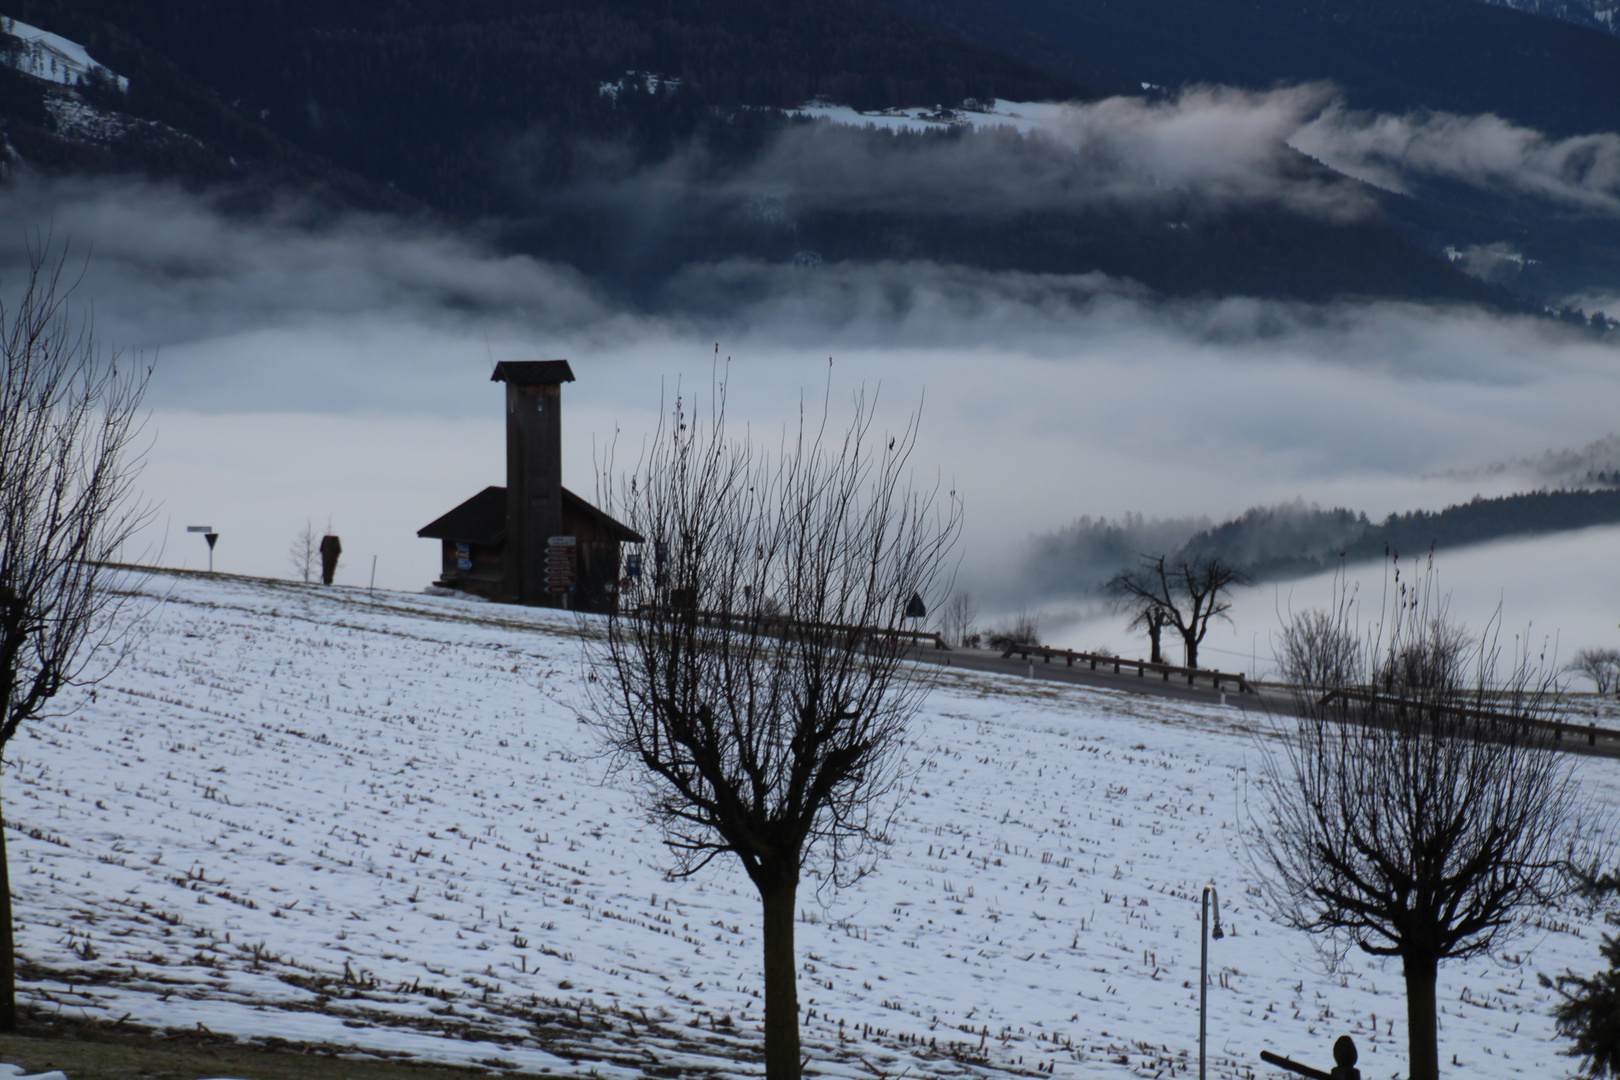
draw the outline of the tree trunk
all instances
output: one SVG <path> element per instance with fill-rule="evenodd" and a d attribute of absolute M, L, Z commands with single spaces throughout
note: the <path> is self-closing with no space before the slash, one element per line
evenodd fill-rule
<path fill-rule="evenodd" d="M 794 935 L 797 876 L 784 874 L 781 881 L 760 889 L 763 906 L 763 958 L 765 993 L 765 1050 L 766 1080 L 800 1080 L 801 1063 Z"/>
<path fill-rule="evenodd" d="M 0 817 L 0 1033 L 11 1033 L 17 1031 L 17 1021 L 15 1003 L 15 977 L 16 973 L 12 913 L 12 900 L 10 891 L 3 817 Z"/>
<path fill-rule="evenodd" d="M 1185 653 L 1185 666 L 1189 668 L 1197 668 L 1198 664 L 1198 641 L 1194 638 L 1190 636 L 1184 637 Z"/>
<path fill-rule="evenodd" d="M 1408 1018 L 1409 1068 L 1410 1080 L 1437 1080 L 1439 1064 L 1436 991 L 1437 961 L 1429 957 L 1405 957 L 1404 962 Z"/>
<path fill-rule="evenodd" d="M 1161 643 L 1163 626 L 1161 621 L 1149 618 L 1148 627 L 1151 647 L 1150 662 L 1157 664 L 1163 662 Z"/>

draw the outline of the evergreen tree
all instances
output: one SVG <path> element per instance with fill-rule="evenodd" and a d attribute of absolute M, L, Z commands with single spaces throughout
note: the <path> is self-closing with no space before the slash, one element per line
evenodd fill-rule
<path fill-rule="evenodd" d="M 1620 1076 L 1620 941 L 1614 934 L 1604 934 L 1599 952 L 1608 967 L 1587 978 L 1568 970 L 1556 979 L 1540 976 L 1541 984 L 1553 989 L 1562 997 L 1553 1012 L 1559 1034 L 1574 1041 L 1568 1055 L 1582 1058 L 1582 1071 L 1595 1080 Z M 1620 893 L 1620 876 L 1610 875 L 1589 880 L 1586 890 L 1593 896 L 1613 897 Z M 1608 912 L 1605 917 L 1610 926 L 1620 926 L 1620 908 Z"/>

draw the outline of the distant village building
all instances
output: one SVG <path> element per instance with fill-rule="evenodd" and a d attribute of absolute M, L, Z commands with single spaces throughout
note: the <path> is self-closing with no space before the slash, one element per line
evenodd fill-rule
<path fill-rule="evenodd" d="M 576 380 L 566 360 L 497 363 L 490 380 L 506 383 L 507 448 L 506 487 L 489 486 L 417 532 L 417 536 L 442 542 L 442 567 L 437 586 L 460 590 L 500 601 L 604 613 L 616 610 L 621 567 L 621 543 L 642 543 L 641 536 L 561 485 L 560 384 Z"/>

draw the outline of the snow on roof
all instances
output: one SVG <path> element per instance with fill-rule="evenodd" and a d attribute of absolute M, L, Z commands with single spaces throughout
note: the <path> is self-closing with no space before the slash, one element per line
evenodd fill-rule
<path fill-rule="evenodd" d="M 93 59 L 82 45 L 57 35 L 11 18 L 0 16 L 0 31 L 20 39 L 27 47 L 15 55 L 14 66 L 23 73 L 49 81 L 71 86 L 88 79 L 98 72 L 115 82 L 119 90 L 127 92 L 130 80 L 114 73 Z"/>

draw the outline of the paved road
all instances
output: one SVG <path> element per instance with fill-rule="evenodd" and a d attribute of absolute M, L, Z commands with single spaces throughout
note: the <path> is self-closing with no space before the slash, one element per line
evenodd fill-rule
<path fill-rule="evenodd" d="M 977 671 L 991 672 L 1084 686 L 1113 689 L 1203 704 L 1225 705 L 1246 709 L 1264 708 L 1291 713 L 1292 707 L 1287 695 L 1270 692 L 1215 691 L 1207 685 L 1192 687 L 1172 675 L 1167 681 L 1160 675 L 1151 673 L 1140 677 L 1131 671 L 1116 675 L 1110 670 L 1093 670 L 1085 666 L 1070 667 L 1062 662 L 1005 658 L 995 651 L 964 649 L 951 650 L 919 649 L 913 655 L 917 660 Z"/>
<path fill-rule="evenodd" d="M 1260 687 L 1256 692 L 1216 691 L 1206 686 L 1189 687 L 1172 676 L 1169 681 L 1151 674 L 1141 678 L 1131 671 L 1116 675 L 1111 671 L 1035 660 L 1003 659 L 998 652 L 970 649 L 942 650 L 920 648 L 913 653 L 915 660 L 971 670 L 990 672 L 1082 686 L 1110 689 L 1208 705 L 1224 705 L 1244 712 L 1257 711 L 1273 715 L 1294 715 L 1295 705 L 1289 692 L 1275 688 Z M 1577 753 L 1605 757 L 1620 757 L 1620 740 L 1599 737 L 1595 746 L 1588 746 L 1585 738 L 1572 733 L 1557 744 L 1558 748 Z M 1567 720 L 1580 723 L 1572 713 Z M 1612 726 L 1612 722 L 1599 720 L 1600 724 Z"/>

